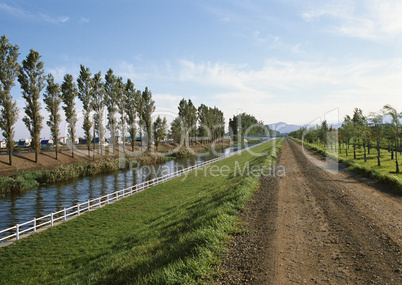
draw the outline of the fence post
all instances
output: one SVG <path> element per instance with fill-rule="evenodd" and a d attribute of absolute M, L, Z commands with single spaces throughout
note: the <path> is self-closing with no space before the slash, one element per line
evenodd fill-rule
<path fill-rule="evenodd" d="M 201 168 L 205 166 L 221 160 L 227 157 L 227 156 L 221 156 L 214 159 L 196 164 L 186 168 L 152 179 L 130 187 L 130 195 L 138 192 L 139 185 L 141 185 L 141 191 L 147 189 L 152 186 L 157 185 L 164 182 L 172 179 L 179 176 Z M 114 195 L 117 202 L 119 199 L 119 191 L 115 191 L 117 192 L 107 194 L 107 204 L 111 203 L 110 199 L 110 195 Z M 16 240 L 19 240 L 20 236 L 20 225 L 16 223 Z M 38 227 L 37 222 L 37 218 L 34 218 L 33 223 L 33 232 L 36 233 Z M 51 216 L 51 227 L 55 226 L 54 225 L 54 213 L 51 213 L 50 218 Z M 64 207 L 63 214 L 63 218 L 65 222 L 67 218 L 67 211 Z M 77 207 L 77 216 L 80 216 L 80 205 L 78 202 Z M 102 201 L 100 197 L 98 199 L 98 203 L 99 209 L 102 205 Z M 92 210 L 91 209 L 91 200 L 88 200 L 88 211 Z M 124 198 L 126 193 L 124 188 L 122 198 Z M 236 152 L 239 153 L 244 150 Z M 96 206 L 95 202 L 94 204 L 95 208 Z M 234 154 L 232 154 L 228 156 L 231 156 Z"/>

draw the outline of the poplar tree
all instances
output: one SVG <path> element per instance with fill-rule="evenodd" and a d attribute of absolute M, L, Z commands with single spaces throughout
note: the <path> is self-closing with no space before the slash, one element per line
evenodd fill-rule
<path fill-rule="evenodd" d="M 141 93 L 136 91 L 134 87 L 134 85 L 130 78 L 129 80 L 128 78 L 126 85 L 125 83 L 125 93 L 124 91 L 125 99 L 121 101 L 123 101 L 125 106 L 125 112 L 127 116 L 128 133 L 129 133 L 131 140 L 131 146 L 133 152 L 134 150 L 134 144 L 135 144 L 137 128 L 136 129 L 137 107 L 138 103 L 140 96 L 141 98 Z"/>
<path fill-rule="evenodd" d="M 114 148 L 116 136 L 116 130 L 117 120 L 115 116 L 117 111 L 118 99 L 118 94 L 120 91 L 117 85 L 117 77 L 113 74 L 113 70 L 109 69 L 105 76 L 105 104 L 107 108 L 108 114 L 107 116 L 108 120 L 107 127 L 110 132 L 112 144 L 113 144 L 113 155 L 114 153 Z"/>
<path fill-rule="evenodd" d="M 194 105 L 190 99 L 188 101 L 188 107 L 189 109 L 187 113 L 187 117 L 186 119 L 188 123 L 189 129 L 189 134 L 190 138 L 195 138 L 197 134 L 197 109 Z"/>
<path fill-rule="evenodd" d="M 203 104 L 201 104 L 198 108 L 198 126 L 199 124 L 198 130 L 198 134 L 200 138 L 201 136 L 201 142 L 210 138 L 211 138 L 212 132 L 211 126 L 209 125 L 210 109 L 210 108 Z"/>
<path fill-rule="evenodd" d="M 60 88 L 59 84 L 55 83 L 52 74 L 48 74 L 46 79 L 47 83 L 46 91 L 44 94 L 44 102 L 46 105 L 46 109 L 50 114 L 49 119 L 46 123 L 50 128 L 51 135 L 54 142 L 55 148 L 55 153 L 56 161 L 58 158 L 58 151 L 60 131 L 60 126 L 61 120 L 60 109 L 61 97 Z"/>
<path fill-rule="evenodd" d="M 162 120 L 160 116 L 159 115 L 153 124 L 153 129 L 154 139 L 156 150 L 158 150 L 159 145 L 162 139 L 166 137 L 167 135 L 167 121 L 165 117 Z"/>
<path fill-rule="evenodd" d="M 183 134 L 185 137 L 185 145 L 188 146 L 189 144 L 189 138 L 191 137 L 195 137 L 196 135 L 197 110 L 190 99 L 187 101 L 183 98 L 179 103 L 178 110 L 179 108 L 179 116 L 182 120 L 184 129 L 183 128 L 184 133 Z"/>
<path fill-rule="evenodd" d="M 152 131 L 152 115 L 155 110 L 155 102 L 152 98 L 152 94 L 150 90 L 149 90 L 147 86 L 144 91 L 142 93 L 142 101 L 143 105 L 142 112 L 142 117 L 141 115 L 144 124 L 147 135 L 147 147 L 149 151 L 151 149 Z"/>
<path fill-rule="evenodd" d="M 208 120 L 208 124 L 212 131 L 212 139 L 215 140 L 224 136 L 225 134 L 224 127 L 225 125 L 224 116 L 223 112 L 216 107 L 212 108 L 210 108 L 209 113 Z"/>
<path fill-rule="evenodd" d="M 92 110 L 92 101 L 93 83 L 91 78 L 91 74 L 89 68 L 86 68 L 82 65 L 80 65 L 80 74 L 77 79 L 78 87 L 78 97 L 83 105 L 83 113 L 84 117 L 83 124 L 83 128 L 87 146 L 88 152 L 88 156 L 90 156 L 90 151 L 92 136 L 91 127 L 92 129 L 92 123 L 90 117 L 90 113 Z"/>
<path fill-rule="evenodd" d="M 127 128 L 126 129 L 127 116 L 125 108 L 125 104 L 126 98 L 125 94 L 126 90 L 125 87 L 126 87 L 121 77 L 118 77 L 116 86 L 117 94 L 117 102 L 118 110 L 120 117 L 119 125 L 117 129 L 121 132 L 121 136 L 123 145 L 123 153 L 125 153 L 125 144 Z"/>
<path fill-rule="evenodd" d="M 16 103 L 13 99 L 10 93 L 11 89 L 15 84 L 15 80 L 19 73 L 20 66 L 17 61 L 20 54 L 18 45 L 11 45 L 5 35 L 3 35 L 0 40 L 0 129 L 3 131 L 2 134 L 5 140 L 7 149 L 9 156 L 9 164 L 12 165 L 12 155 L 14 147 L 14 134 L 15 136 L 14 126 L 18 118 L 18 113 L 19 111 Z"/>
<path fill-rule="evenodd" d="M 174 142 L 180 144 L 181 146 L 184 140 L 184 135 L 183 137 L 184 130 L 183 132 L 184 127 L 183 122 L 179 116 L 178 116 L 172 121 L 171 125 L 170 134 Z"/>
<path fill-rule="evenodd" d="M 26 59 L 22 63 L 22 67 L 18 76 L 18 80 L 23 91 L 22 96 L 26 101 L 26 105 L 24 108 L 26 115 L 23 119 L 23 121 L 28 129 L 32 139 L 31 145 L 35 153 L 35 161 L 37 164 L 40 147 L 40 133 L 43 127 L 42 123 L 43 119 L 40 113 L 41 107 L 40 100 L 40 93 L 44 87 L 44 63 L 40 59 L 41 57 L 38 51 L 31 49 Z"/>
<path fill-rule="evenodd" d="M 75 108 L 75 98 L 77 97 L 78 91 L 72 75 L 68 74 L 64 75 L 64 80 L 61 86 L 62 96 L 62 100 L 64 104 L 62 107 L 65 113 L 68 126 L 68 131 L 69 137 L 71 141 L 72 153 L 72 158 L 74 158 L 74 146 L 76 135 L 76 128 L 77 116 Z"/>
<path fill-rule="evenodd" d="M 180 118 L 182 121 L 183 125 L 182 129 L 183 133 L 182 134 L 184 137 L 185 146 L 188 146 L 189 144 L 189 129 L 190 127 L 188 119 L 189 115 L 188 116 L 189 109 L 188 102 L 183 98 L 179 103 L 178 110 L 179 110 L 178 114 Z"/>
<path fill-rule="evenodd" d="M 94 117 L 94 125 L 96 131 L 95 133 L 99 135 L 100 154 L 103 155 L 103 145 L 102 145 L 104 137 L 103 115 L 104 111 L 104 84 L 102 78 L 101 72 L 99 72 L 93 76 L 93 91 L 92 93 L 93 103 L 92 107 L 95 112 Z M 95 157 L 95 150 L 94 155 Z M 95 142 L 95 137 L 94 140 Z"/>
<path fill-rule="evenodd" d="M 141 148 L 142 150 L 143 142 L 143 134 L 144 124 L 143 113 L 144 103 L 141 91 L 139 91 L 139 95 L 136 107 L 137 107 L 138 120 L 139 132 L 141 144 Z"/>

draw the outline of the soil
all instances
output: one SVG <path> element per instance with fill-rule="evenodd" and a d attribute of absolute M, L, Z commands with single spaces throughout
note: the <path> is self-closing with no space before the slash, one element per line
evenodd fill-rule
<path fill-rule="evenodd" d="M 12 175 L 18 172 L 35 170 L 52 169 L 60 165 L 65 164 L 88 162 L 93 161 L 93 153 L 91 149 L 89 157 L 88 155 L 88 151 L 86 147 L 81 146 L 75 149 L 74 157 L 73 159 L 71 150 L 64 148 L 58 155 L 57 161 L 54 150 L 50 151 L 42 151 L 38 157 L 38 163 L 35 163 L 35 156 L 34 152 L 25 150 L 20 153 L 17 150 L 13 155 L 13 165 L 9 166 L 9 158 L 8 154 L 4 153 L 0 155 L 0 176 L 7 176 Z M 102 157 L 99 153 L 99 148 L 95 152 L 95 160 L 103 159 L 107 157 L 119 157 L 119 151 L 123 151 L 121 147 L 115 149 L 115 155 L 112 154 L 113 150 L 108 145 L 105 149 L 105 153 Z M 178 146 L 172 143 L 161 143 L 157 152 L 162 152 L 177 151 Z M 145 151 L 145 146 L 141 150 L 140 146 L 135 146 L 134 151 L 130 151 L 132 146 L 126 146 L 126 154 L 131 155 L 138 155 Z M 195 152 L 200 152 L 205 150 L 211 144 L 202 144 L 198 143 L 190 146 L 190 148 Z M 215 146 L 227 146 L 229 141 L 225 140 L 215 143 Z"/>
<path fill-rule="evenodd" d="M 325 158 L 315 153 L 302 149 L 301 145 L 286 138 L 278 163 L 286 167 L 286 175 L 282 177 L 268 175 L 262 178 L 260 188 L 241 214 L 244 231 L 234 237 L 230 244 L 226 257 L 221 265 L 222 276 L 216 281 L 221 284 L 398 284 L 402 284 L 402 196 L 393 193 L 391 189 L 359 176 L 340 166 L 338 173 L 325 168 Z"/>

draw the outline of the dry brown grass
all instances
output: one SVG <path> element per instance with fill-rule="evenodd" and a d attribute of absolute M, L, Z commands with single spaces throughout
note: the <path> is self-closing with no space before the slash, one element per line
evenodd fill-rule
<path fill-rule="evenodd" d="M 88 152 L 86 148 L 75 149 L 74 158 L 72 158 L 71 150 L 63 149 L 58 155 L 58 159 L 56 160 L 54 151 L 44 152 L 39 153 L 38 163 L 35 163 L 35 154 L 32 152 L 25 152 L 13 155 L 13 164 L 11 167 L 8 163 L 9 159 L 8 155 L 0 155 L 0 176 L 7 176 L 12 175 L 18 172 L 30 170 L 37 170 L 52 169 L 63 164 L 67 164 L 93 161 L 93 153 L 91 149 L 89 157 Z M 109 146 L 104 149 L 103 157 L 99 153 L 98 148 L 95 153 L 95 160 L 103 159 L 109 157 L 118 157 L 123 150 L 122 147 L 116 147 L 114 155 L 112 147 Z M 166 153 L 179 150 L 185 148 L 172 143 L 163 143 L 160 144 L 157 152 L 162 153 Z M 126 151 L 125 155 L 136 156 L 143 154 L 146 150 L 145 145 L 142 149 L 137 144 L 132 152 L 131 146 L 126 146 Z M 194 152 L 200 152 L 211 146 L 208 144 L 203 144 L 197 143 L 190 146 Z M 216 143 L 216 146 L 223 146 L 228 145 L 229 141 L 227 140 Z M 152 147 L 152 151 L 156 152 L 153 145 Z"/>

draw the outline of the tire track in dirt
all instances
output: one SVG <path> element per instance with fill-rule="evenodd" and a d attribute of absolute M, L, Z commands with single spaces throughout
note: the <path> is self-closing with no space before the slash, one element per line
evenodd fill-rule
<path fill-rule="evenodd" d="M 241 217 L 248 232 L 235 236 L 222 267 L 227 273 L 223 274 L 219 282 L 223 284 L 290 284 L 294 283 L 321 284 L 402 284 L 402 208 L 401 197 L 391 195 L 380 191 L 370 180 L 361 178 L 345 169 L 336 174 L 332 174 L 322 169 L 308 159 L 299 144 L 289 140 L 285 140 L 279 163 L 287 168 L 286 176 L 282 178 L 274 177 L 263 177 L 260 189 L 252 201 L 246 208 Z M 323 164 L 323 158 L 311 152 L 305 151 Z M 254 245 L 259 245 L 256 250 Z"/>

